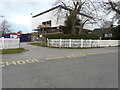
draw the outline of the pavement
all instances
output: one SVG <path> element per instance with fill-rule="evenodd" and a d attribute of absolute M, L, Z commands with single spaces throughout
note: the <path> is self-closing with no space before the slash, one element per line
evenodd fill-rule
<path fill-rule="evenodd" d="M 107 53 L 118 52 L 118 47 L 106 48 L 89 49 L 61 49 L 53 48 L 41 47 L 29 45 L 26 43 L 21 43 L 21 48 L 25 48 L 26 50 L 30 50 L 22 53 L 16 54 L 14 54 L 10 55 L 12 54 L 3 55 L 2 58 L 3 61 L 14 61 L 21 60 L 25 60 L 29 58 L 30 59 L 43 59 L 47 58 L 60 57 L 64 57 L 74 55 L 89 54 L 94 54 Z"/>
<path fill-rule="evenodd" d="M 3 55 L 2 57 L 2 61 L 3 63 L 1 64 L 2 70 L 2 87 L 5 88 L 117 88 L 118 86 L 118 57 L 119 51 L 118 47 L 101 48 L 91 49 L 59 49 L 53 48 L 41 47 L 29 45 L 26 43 L 22 43 L 21 46 L 22 47 L 28 50 L 28 51 L 22 53 L 16 54 L 11 54 Z"/>

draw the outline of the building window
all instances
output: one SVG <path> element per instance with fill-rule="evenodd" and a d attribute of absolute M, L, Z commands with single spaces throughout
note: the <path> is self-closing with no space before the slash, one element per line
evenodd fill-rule
<path fill-rule="evenodd" d="M 112 37 L 112 34 L 105 34 L 105 37 Z"/>
<path fill-rule="evenodd" d="M 42 21 L 42 25 L 47 25 L 51 26 L 51 20 L 43 22 Z"/>

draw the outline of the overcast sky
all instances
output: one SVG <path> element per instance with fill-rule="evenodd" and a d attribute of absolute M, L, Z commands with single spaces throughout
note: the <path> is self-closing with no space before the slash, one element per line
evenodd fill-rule
<path fill-rule="evenodd" d="M 49 9 L 50 7 L 51 9 L 54 0 L 0 0 L 0 16 L 6 16 L 3 18 L 0 17 L 0 22 L 4 19 L 6 19 L 11 26 L 11 30 L 14 32 L 16 32 L 20 30 L 24 33 L 28 33 L 32 32 L 31 25 L 31 12 L 33 16 L 34 15 L 35 15 Z M 100 0 L 96 0 L 98 1 Z"/>
<path fill-rule="evenodd" d="M 11 30 L 14 32 L 16 32 L 20 30 L 24 33 L 28 33 L 32 32 L 31 25 L 31 12 L 33 16 L 34 15 L 35 15 L 49 9 L 49 8 L 53 7 L 52 5 L 54 1 L 57 1 L 55 0 L 0 0 L 0 16 L 6 16 L 3 18 L 0 17 L 0 22 L 4 19 L 8 21 L 8 22 L 11 26 Z"/>
<path fill-rule="evenodd" d="M 8 21 L 8 22 L 11 26 L 11 28 L 13 32 L 18 32 L 16 31 L 22 30 L 24 34 L 25 33 L 32 32 L 31 29 L 31 12 L 34 15 L 44 11 L 48 9 L 52 6 L 52 1 L 48 0 L 35 0 L 37 1 L 33 0 L 34 1 L 30 0 L 32 1 L 28 0 L 30 1 L 25 0 L 21 1 L 23 0 L 6 0 L 2 1 L 0 0 L 0 16 L 6 16 L 3 18 L 0 17 L 0 22 L 4 19 Z"/>

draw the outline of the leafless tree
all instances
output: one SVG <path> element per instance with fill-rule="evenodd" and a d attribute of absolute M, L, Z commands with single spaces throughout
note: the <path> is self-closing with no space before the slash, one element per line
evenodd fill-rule
<path fill-rule="evenodd" d="M 106 13 L 106 15 L 108 15 L 112 14 L 113 17 L 111 19 L 114 21 L 118 20 L 119 22 L 117 23 L 120 23 L 120 1 L 115 0 L 117 1 L 113 0 L 109 0 L 106 2 L 102 2 L 100 3 L 104 13 Z"/>
<path fill-rule="evenodd" d="M 95 13 L 96 9 L 95 10 L 94 5 L 91 0 L 66 0 L 68 1 L 64 0 L 57 0 L 55 4 L 53 5 L 59 5 L 66 10 L 70 12 L 66 14 L 71 16 L 71 19 L 72 23 L 71 21 L 72 25 L 72 32 L 70 33 L 75 34 L 76 34 L 76 20 L 78 19 L 76 19 L 78 16 L 81 22 L 79 23 L 81 23 L 80 28 L 81 26 L 80 34 L 82 32 L 83 28 L 85 25 L 85 24 L 89 22 L 89 23 L 93 23 L 91 22 L 95 19 L 94 18 L 93 16 L 97 13 Z M 58 16 L 60 15 L 61 11 L 61 9 L 59 9 Z M 65 14 L 67 13 L 65 12 L 64 12 Z M 80 16 L 82 17 L 79 17 Z"/>
<path fill-rule="evenodd" d="M 8 32 L 11 32 L 10 27 L 10 26 L 7 21 L 8 20 L 3 20 L 0 26 L 0 31 L 2 34 L 3 35 Z"/>
<path fill-rule="evenodd" d="M 116 2 L 115 2 L 112 0 L 108 0 L 108 1 L 107 5 L 108 3 L 110 7 L 108 9 L 110 10 L 111 9 L 117 13 L 118 14 L 120 14 L 120 1 Z"/>

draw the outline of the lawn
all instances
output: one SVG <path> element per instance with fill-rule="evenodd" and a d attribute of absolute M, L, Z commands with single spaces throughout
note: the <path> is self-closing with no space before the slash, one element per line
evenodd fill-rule
<path fill-rule="evenodd" d="M 105 48 L 103 47 L 82 47 L 84 48 L 78 47 L 60 47 L 62 48 L 58 47 L 51 47 L 49 48 L 54 48 L 67 49 L 88 49 L 101 48 Z"/>
<path fill-rule="evenodd" d="M 47 47 L 47 45 L 43 43 L 30 43 L 28 44 L 38 46 Z"/>
<path fill-rule="evenodd" d="M 26 50 L 23 48 L 17 48 L 15 49 L 4 49 L 0 50 L 0 54 L 11 54 L 16 53 L 20 53 Z"/>

